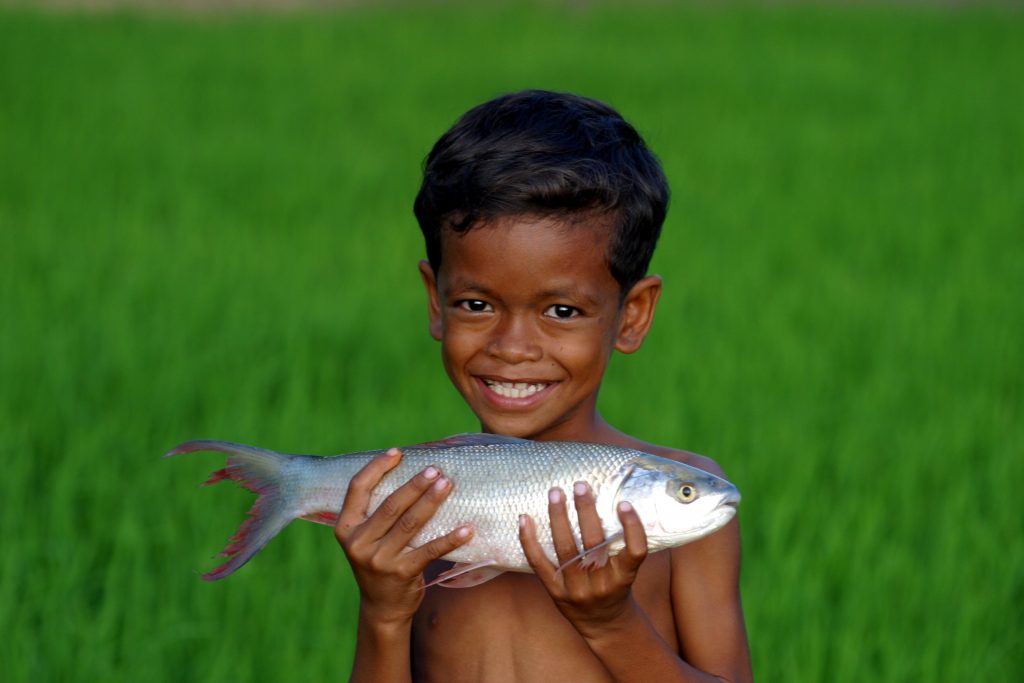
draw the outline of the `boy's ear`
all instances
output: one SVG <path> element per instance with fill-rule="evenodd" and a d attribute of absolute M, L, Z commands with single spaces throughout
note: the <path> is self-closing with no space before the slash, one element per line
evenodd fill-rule
<path fill-rule="evenodd" d="M 623 301 L 615 347 L 618 351 L 628 354 L 632 353 L 639 349 L 652 324 L 656 307 L 662 288 L 662 279 L 656 275 L 651 275 L 640 280 L 631 288 Z"/>
<path fill-rule="evenodd" d="M 427 293 L 428 301 L 429 329 L 430 335 L 436 340 L 441 341 L 442 331 L 440 310 L 436 276 L 433 269 L 427 260 L 421 260 L 419 263 L 419 270 Z"/>

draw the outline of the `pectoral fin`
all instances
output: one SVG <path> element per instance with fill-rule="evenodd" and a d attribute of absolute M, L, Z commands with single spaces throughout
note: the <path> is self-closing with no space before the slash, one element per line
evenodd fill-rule
<path fill-rule="evenodd" d="M 436 585 L 447 588 L 467 588 L 482 584 L 504 573 L 504 569 L 493 567 L 495 560 L 485 560 L 477 563 L 457 563 L 450 569 L 440 574 L 432 581 L 423 587 L 426 588 Z"/>
<path fill-rule="evenodd" d="M 599 568 L 605 566 L 609 559 L 609 554 L 610 546 L 616 542 L 624 540 L 624 534 L 620 532 L 613 535 L 594 547 L 587 549 L 583 551 L 560 566 L 556 571 L 556 575 L 560 574 L 564 569 L 579 560 L 581 569 L 588 570 L 592 568 Z"/>

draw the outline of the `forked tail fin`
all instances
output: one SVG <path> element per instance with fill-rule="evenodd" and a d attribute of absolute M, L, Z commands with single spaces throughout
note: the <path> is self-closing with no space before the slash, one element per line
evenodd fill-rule
<path fill-rule="evenodd" d="M 192 441 L 180 445 L 166 453 L 165 457 L 200 451 L 217 451 L 229 454 L 226 466 L 214 472 L 203 485 L 209 485 L 225 479 L 230 479 L 258 495 L 247 517 L 220 555 L 229 560 L 201 577 L 205 580 L 211 581 L 225 578 L 243 565 L 266 545 L 273 537 L 298 516 L 294 503 L 282 488 L 286 481 L 283 475 L 284 466 L 292 456 L 250 446 L 220 441 Z"/>

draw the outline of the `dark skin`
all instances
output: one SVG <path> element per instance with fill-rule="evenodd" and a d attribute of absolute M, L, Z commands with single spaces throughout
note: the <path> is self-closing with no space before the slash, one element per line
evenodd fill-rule
<path fill-rule="evenodd" d="M 472 528 L 463 527 L 413 550 L 407 546 L 452 490 L 442 473 L 430 468 L 403 485 L 369 517 L 366 513 L 370 492 L 402 455 L 394 450 L 374 460 L 352 481 L 335 531 L 362 591 L 353 681 L 535 681 L 540 680 L 649 681 L 653 675 L 672 681 L 750 681 L 752 675 L 739 595 L 740 538 L 736 519 L 703 540 L 648 556 L 643 523 L 628 503 L 616 510 L 625 532 L 626 547 L 601 568 L 582 569 L 577 562 L 558 572 L 536 542 L 536 524 L 550 524 L 559 566 L 580 552 L 570 530 L 566 506 L 570 497 L 578 512 L 583 546 L 589 549 L 605 539 L 587 482 L 578 482 L 572 492 L 550 491 L 547 521 L 520 517 L 520 541 L 534 574 L 507 573 L 471 589 L 421 588 L 450 564 L 436 560 L 472 538 Z M 640 280 L 623 299 L 604 259 L 610 229 L 603 219 L 563 225 L 552 219 L 511 216 L 457 235 L 444 235 L 440 274 L 423 262 L 420 267 L 428 295 L 431 335 L 440 341 L 448 376 L 481 421 L 482 431 L 534 439 L 608 443 L 657 454 L 722 475 L 720 468 L 708 458 L 645 443 L 618 431 L 602 419 L 595 406 L 600 382 L 613 350 L 631 353 L 639 348 L 652 322 L 662 282 L 656 276 Z"/>

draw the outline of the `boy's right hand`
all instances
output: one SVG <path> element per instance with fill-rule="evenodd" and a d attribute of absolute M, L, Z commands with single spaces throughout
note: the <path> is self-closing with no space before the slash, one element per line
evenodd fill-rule
<path fill-rule="evenodd" d="M 397 489 L 367 518 L 367 512 L 372 491 L 387 473 L 401 462 L 401 452 L 394 448 L 375 458 L 352 478 L 335 528 L 335 535 L 349 561 L 361 594 L 360 614 L 380 624 L 410 622 L 424 596 L 423 572 L 428 564 L 469 541 L 473 530 L 467 524 L 412 550 L 409 543 L 435 513 L 451 491 L 451 483 L 434 467 L 428 467 Z"/>

